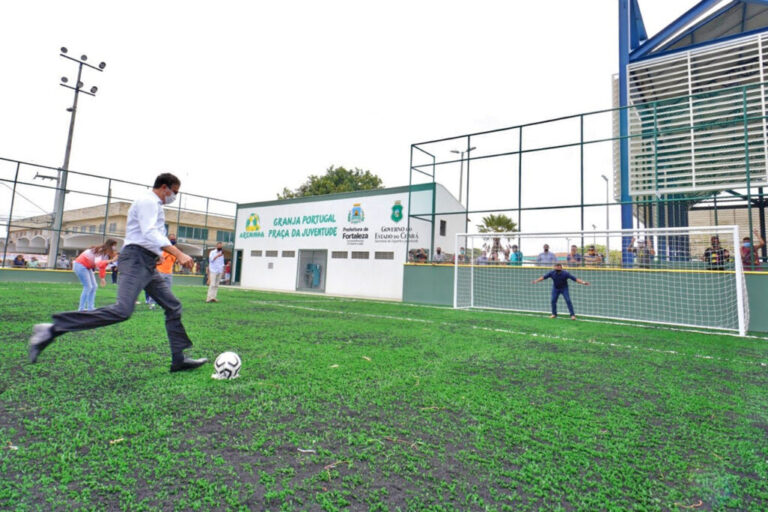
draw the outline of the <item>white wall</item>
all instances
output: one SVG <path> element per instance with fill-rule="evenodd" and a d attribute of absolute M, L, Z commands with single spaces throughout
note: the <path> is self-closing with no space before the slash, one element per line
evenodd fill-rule
<path fill-rule="evenodd" d="M 396 192 L 362 193 L 358 196 L 335 198 L 332 194 L 327 200 L 309 201 L 284 201 L 242 206 L 237 211 L 235 250 L 243 250 L 241 281 L 243 287 L 268 290 L 296 291 L 300 250 L 327 250 L 327 268 L 323 268 L 326 294 L 377 298 L 402 299 L 403 266 L 406 261 L 406 247 L 408 220 L 408 193 L 406 188 L 398 188 Z M 464 231 L 463 216 L 437 216 L 435 223 L 435 246 L 442 246 L 446 252 L 453 252 L 454 233 Z M 410 248 L 430 248 L 431 237 L 430 224 L 426 222 L 415 222 L 412 218 Z M 412 193 L 412 214 L 432 215 L 432 190 L 417 190 Z M 454 211 L 460 208 L 444 188 L 438 185 L 436 203 L 449 203 L 444 209 Z M 441 218 L 448 219 L 448 229 L 445 236 L 439 236 L 439 222 Z M 354 259 L 350 258 L 352 251 L 369 253 L 369 259 Z M 375 252 L 393 253 L 393 259 L 375 259 Z M 347 259 L 336 259 L 331 256 L 334 251 L 347 251 Z M 397 200 L 402 208 L 399 220 L 393 213 Z M 252 215 L 258 216 L 258 229 L 248 223 Z M 363 214 L 356 218 L 352 214 L 356 204 Z M 266 257 L 266 251 L 277 251 L 277 257 Z M 293 256 L 285 257 L 283 251 L 296 251 Z M 251 251 L 263 251 L 261 256 L 253 256 Z"/>

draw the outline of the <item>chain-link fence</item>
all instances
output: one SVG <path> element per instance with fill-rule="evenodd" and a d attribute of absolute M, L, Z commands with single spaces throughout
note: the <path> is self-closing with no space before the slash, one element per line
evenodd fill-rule
<path fill-rule="evenodd" d="M 151 188 L 151 183 L 143 184 L 74 171 L 67 171 L 66 190 L 60 187 L 63 172 L 59 169 L 0 157 L 0 249 L 2 257 L 0 266 L 20 268 L 70 268 L 72 260 L 83 250 L 112 238 L 121 246 L 124 240 L 128 209 L 134 199 Z M 195 259 L 195 265 L 189 272 L 204 273 L 207 251 L 221 241 L 229 258 L 234 240 L 235 202 L 185 192 L 181 192 L 174 207 L 165 207 L 166 227 L 169 233 L 176 234 L 179 248 Z M 57 218 L 57 204 L 63 204 L 62 215 Z"/>

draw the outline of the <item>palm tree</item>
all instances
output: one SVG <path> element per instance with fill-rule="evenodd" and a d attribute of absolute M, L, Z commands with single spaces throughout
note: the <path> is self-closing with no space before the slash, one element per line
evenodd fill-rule
<path fill-rule="evenodd" d="M 491 214 L 482 218 L 483 223 L 477 226 L 479 233 L 505 233 L 517 231 L 517 224 L 510 218 L 503 214 Z M 499 237 L 492 237 L 493 243 L 491 249 L 491 255 L 497 255 L 502 251 L 500 242 L 501 238 Z M 510 240 L 508 237 L 507 239 L 508 243 Z"/>

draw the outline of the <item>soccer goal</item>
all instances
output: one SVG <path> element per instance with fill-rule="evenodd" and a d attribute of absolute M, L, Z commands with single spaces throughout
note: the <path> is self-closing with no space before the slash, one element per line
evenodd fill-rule
<path fill-rule="evenodd" d="M 747 332 L 749 320 L 747 295 L 737 226 L 719 226 L 574 232 L 568 233 L 509 233 L 459 234 L 456 238 L 457 261 L 454 279 L 454 307 L 494 309 L 535 312 L 550 312 L 552 280 L 531 284 L 534 280 L 552 270 L 555 262 L 579 279 L 589 282 L 591 286 L 581 286 L 569 280 L 569 289 L 576 315 L 613 319 L 735 331 L 743 335 Z M 557 305 L 559 314 L 568 313 L 562 297 Z"/>

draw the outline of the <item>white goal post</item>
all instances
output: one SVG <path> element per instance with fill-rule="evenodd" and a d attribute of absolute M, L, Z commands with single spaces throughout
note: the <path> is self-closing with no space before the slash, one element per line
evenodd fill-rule
<path fill-rule="evenodd" d="M 591 285 L 583 287 L 569 280 L 569 289 L 575 314 L 593 317 L 733 331 L 745 336 L 750 322 L 742 255 L 752 257 L 753 248 L 742 248 L 737 226 L 694 227 L 591 231 L 563 233 L 493 233 L 456 235 L 454 287 L 454 307 L 552 313 L 552 280 L 548 279 L 537 284 L 531 282 L 552 270 L 555 262 L 562 264 L 563 269 Z M 560 297 L 556 304 L 558 315 L 569 313 L 564 298 Z"/>

